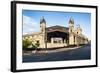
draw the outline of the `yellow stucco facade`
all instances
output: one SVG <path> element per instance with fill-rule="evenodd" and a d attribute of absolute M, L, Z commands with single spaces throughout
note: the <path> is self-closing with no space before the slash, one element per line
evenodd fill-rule
<path fill-rule="evenodd" d="M 34 32 L 31 34 L 27 34 L 23 35 L 23 40 L 26 39 L 27 39 L 33 43 L 31 44 L 34 44 L 38 42 L 40 44 L 38 48 L 51 48 L 58 47 L 62 47 L 70 45 L 74 45 L 87 44 L 88 42 L 88 38 L 87 38 L 82 34 L 82 30 L 79 24 L 75 30 L 74 28 L 74 24 L 75 26 L 74 21 L 71 17 L 70 19 L 68 25 L 69 23 L 69 27 L 65 28 L 67 27 L 54 26 L 54 28 L 52 25 L 52 28 L 48 28 L 49 31 L 47 31 L 46 22 L 44 18 L 41 18 L 40 21 L 40 32 L 34 33 Z M 31 47 L 31 46 L 32 45 L 28 46 Z"/>

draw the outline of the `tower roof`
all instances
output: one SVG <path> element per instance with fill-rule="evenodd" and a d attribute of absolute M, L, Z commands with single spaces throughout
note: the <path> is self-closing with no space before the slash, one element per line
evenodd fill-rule
<path fill-rule="evenodd" d="M 42 16 L 40 20 L 40 25 L 42 23 L 46 23 L 46 22 L 43 16 Z"/>
<path fill-rule="evenodd" d="M 78 29 L 82 31 L 82 29 L 80 25 L 78 23 L 77 28 Z"/>
<path fill-rule="evenodd" d="M 70 18 L 69 23 L 74 24 L 74 19 L 72 18 Z"/>
<path fill-rule="evenodd" d="M 60 31 L 63 32 L 68 33 L 69 32 L 69 28 L 67 27 L 60 26 L 58 25 L 54 25 L 56 26 L 47 27 L 46 30 L 48 32 Z"/>

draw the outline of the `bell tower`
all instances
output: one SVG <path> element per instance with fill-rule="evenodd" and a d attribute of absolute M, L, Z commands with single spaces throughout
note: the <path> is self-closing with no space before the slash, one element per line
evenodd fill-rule
<path fill-rule="evenodd" d="M 43 48 L 47 48 L 46 39 L 47 35 L 46 34 L 46 22 L 44 18 L 45 17 L 41 17 L 40 22 L 40 26 L 41 38 L 42 38 L 41 43 Z"/>
<path fill-rule="evenodd" d="M 72 18 L 70 18 L 69 23 L 69 45 L 74 45 L 75 43 L 74 38 L 75 40 L 74 35 L 74 19 Z"/>

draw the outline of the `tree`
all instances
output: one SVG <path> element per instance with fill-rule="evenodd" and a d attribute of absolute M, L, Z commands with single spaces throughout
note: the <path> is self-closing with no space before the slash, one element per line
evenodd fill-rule
<path fill-rule="evenodd" d="M 27 39 L 23 39 L 23 48 L 28 48 L 31 44 L 32 42 Z"/>

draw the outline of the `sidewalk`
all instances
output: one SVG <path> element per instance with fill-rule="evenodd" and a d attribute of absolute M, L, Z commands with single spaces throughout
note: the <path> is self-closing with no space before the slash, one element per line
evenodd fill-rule
<path fill-rule="evenodd" d="M 37 53 L 41 53 L 39 54 L 44 53 L 52 53 L 59 52 L 66 51 L 74 49 L 77 49 L 81 47 L 82 46 L 77 46 L 79 47 L 68 48 L 64 48 L 53 50 L 49 50 L 48 52 L 48 50 L 36 51 L 32 51 L 33 54 Z"/>

